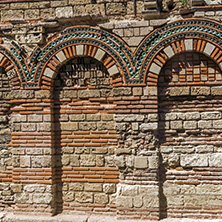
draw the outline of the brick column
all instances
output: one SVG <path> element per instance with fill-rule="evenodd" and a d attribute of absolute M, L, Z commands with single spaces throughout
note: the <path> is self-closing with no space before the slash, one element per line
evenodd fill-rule
<path fill-rule="evenodd" d="M 11 92 L 11 102 L 12 106 L 11 110 L 12 114 L 12 139 L 11 143 L 13 156 L 13 169 L 12 182 L 14 183 L 15 191 L 15 210 L 19 212 L 31 213 L 39 212 L 49 214 L 54 214 L 53 197 L 52 159 L 52 132 L 51 119 L 52 115 L 51 110 L 51 95 L 49 91 L 41 90 L 37 91 L 31 90 L 18 90 Z"/>

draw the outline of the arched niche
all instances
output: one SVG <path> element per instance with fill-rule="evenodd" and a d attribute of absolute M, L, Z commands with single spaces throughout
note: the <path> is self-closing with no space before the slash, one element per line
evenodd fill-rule
<path fill-rule="evenodd" d="M 107 211 L 111 212 L 115 212 L 115 201 L 116 184 L 119 183 L 119 173 L 114 163 L 114 151 L 117 145 L 117 134 L 115 130 L 114 123 L 115 102 L 113 95 L 113 86 L 115 82 L 102 62 L 90 56 L 79 56 L 69 60 L 60 67 L 56 74 L 54 81 L 53 93 L 54 109 L 54 149 L 54 163 L 56 187 L 55 197 L 57 212 L 80 211 L 83 207 L 89 211 L 102 207 Z"/>

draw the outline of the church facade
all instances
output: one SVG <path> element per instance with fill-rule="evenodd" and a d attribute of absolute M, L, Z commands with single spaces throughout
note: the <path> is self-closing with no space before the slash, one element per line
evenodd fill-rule
<path fill-rule="evenodd" d="M 7 215 L 44 215 L 48 217 L 63 215 L 107 216 L 117 220 L 159 220 L 168 218 L 222 219 L 222 37 L 222 6 L 220 2 L 195 0 L 196 1 L 100 0 L 21 1 L 1 0 L 0 5 L 1 14 L 0 33 L 0 213 L 2 221 L 7 221 Z"/>

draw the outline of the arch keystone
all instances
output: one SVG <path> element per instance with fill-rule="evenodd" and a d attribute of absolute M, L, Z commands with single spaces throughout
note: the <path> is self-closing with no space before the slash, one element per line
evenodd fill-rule
<path fill-rule="evenodd" d="M 185 41 L 184 39 L 185 51 L 192 51 L 193 49 L 193 39 L 186 39 Z"/>
<path fill-rule="evenodd" d="M 76 48 L 76 54 L 77 56 L 81 56 L 84 55 L 84 45 L 77 45 Z"/>

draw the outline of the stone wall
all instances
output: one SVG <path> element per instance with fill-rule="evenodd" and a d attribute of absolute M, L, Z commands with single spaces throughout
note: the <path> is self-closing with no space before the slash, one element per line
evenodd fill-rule
<path fill-rule="evenodd" d="M 0 207 L 0 211 L 21 214 L 67 215 L 72 214 L 98 215 L 99 214 L 112 216 L 116 220 L 157 220 L 165 218 L 222 218 L 221 209 L 221 174 L 222 164 L 221 143 L 222 115 L 221 111 L 222 81 L 221 31 L 222 27 L 220 23 L 222 7 L 215 1 L 193 1 L 193 5 L 183 5 L 177 1 L 166 2 L 136 1 L 135 6 L 133 1 L 77 0 L 63 0 L 61 1 L 0 1 L 1 15 L 0 34 Z"/>

